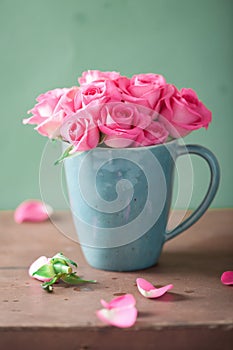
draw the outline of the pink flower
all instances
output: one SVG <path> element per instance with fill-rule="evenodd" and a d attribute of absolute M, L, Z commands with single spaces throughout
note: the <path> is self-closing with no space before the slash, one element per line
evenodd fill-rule
<path fill-rule="evenodd" d="M 72 115 L 82 108 L 81 103 L 75 98 L 78 93 L 80 88 L 76 86 L 72 87 L 73 88 L 68 89 L 67 93 L 63 94 L 59 102 L 60 108 L 63 109 L 66 115 L 66 118 Z"/>
<path fill-rule="evenodd" d="M 75 103 L 82 106 L 83 108 L 87 106 L 94 106 L 113 101 L 121 101 L 121 94 L 119 90 L 114 82 L 110 80 L 105 80 L 103 81 L 95 81 L 88 84 L 86 84 L 80 87 L 79 93 L 76 95 L 75 99 Z"/>
<path fill-rule="evenodd" d="M 123 103 L 110 103 L 103 107 L 100 112 L 100 118 L 98 122 L 99 129 L 106 135 L 104 141 L 108 146 L 113 147 L 128 147 L 139 136 L 143 129 L 150 125 L 152 118 L 148 111 L 144 112 L 142 107 L 141 109 L 131 104 Z"/>
<path fill-rule="evenodd" d="M 134 297 L 130 293 L 125 295 L 121 296 L 112 300 L 108 304 L 105 300 L 101 300 L 101 304 L 102 304 L 104 308 L 96 312 L 97 317 L 103 322 L 107 324 L 115 326 L 121 328 L 128 328 L 134 325 L 136 321 L 137 317 L 137 310 L 135 306 L 136 302 Z"/>
<path fill-rule="evenodd" d="M 113 80 L 114 80 L 120 77 L 120 73 L 114 71 L 110 72 L 107 71 L 103 72 L 102 72 L 98 70 L 89 70 L 82 73 L 82 77 L 78 78 L 78 81 L 80 85 L 88 84 L 93 82 L 94 81 Z"/>
<path fill-rule="evenodd" d="M 52 208 L 48 205 L 38 200 L 29 200 L 22 202 L 16 209 L 14 213 L 14 219 L 17 223 L 28 222 L 41 222 L 47 220 L 52 213 L 53 212 Z"/>
<path fill-rule="evenodd" d="M 36 130 L 41 134 L 50 138 L 55 138 L 60 135 L 60 127 L 65 119 L 69 116 L 75 113 L 82 105 L 74 102 L 74 97 L 77 92 L 79 88 L 78 87 L 74 87 L 70 89 L 65 88 L 63 89 L 57 89 L 49 91 L 44 94 L 40 95 L 37 99 L 38 103 L 27 113 L 31 113 L 34 115 L 32 117 L 23 120 L 23 124 L 37 124 Z"/>
<path fill-rule="evenodd" d="M 185 136 L 192 131 L 203 127 L 207 128 L 211 120 L 211 113 L 198 98 L 197 94 L 191 89 L 187 89 L 183 88 L 179 92 L 176 87 L 172 85 L 167 85 L 163 87 L 161 96 L 155 108 L 156 111 L 161 115 L 160 120 L 164 123 L 165 127 L 169 130 L 170 135 L 176 138 Z"/>
<path fill-rule="evenodd" d="M 169 290 L 173 288 L 173 285 L 171 284 L 165 286 L 160 288 L 155 288 L 151 283 L 146 280 L 142 278 L 137 278 L 136 281 L 139 292 L 145 297 L 148 298 L 156 298 L 160 297 L 166 293 Z"/>
<path fill-rule="evenodd" d="M 40 95 L 36 99 L 39 103 L 34 106 L 34 108 L 28 111 L 28 114 L 32 113 L 34 115 L 33 116 L 29 118 L 24 120 L 24 124 L 39 124 L 44 122 L 48 117 L 52 116 L 53 113 L 62 95 L 68 91 L 69 90 L 65 88 L 63 89 L 56 89 L 52 90 Z"/>
<path fill-rule="evenodd" d="M 225 285 L 233 285 L 233 271 L 225 271 L 221 276 L 221 282 Z"/>
<path fill-rule="evenodd" d="M 103 72 L 96 70 L 88 70 L 78 79 L 80 87 L 75 86 L 69 89 L 55 89 L 40 95 L 37 99 L 38 103 L 28 112 L 34 114 L 29 118 L 24 120 L 23 124 L 36 124 L 36 130 L 41 134 L 50 138 L 63 138 L 74 146 L 72 151 L 70 147 L 59 160 L 59 162 L 72 153 L 78 151 L 84 151 L 96 147 L 99 143 L 99 135 L 107 146 L 116 148 L 123 147 L 149 146 L 166 142 L 168 137 L 177 138 L 185 136 L 192 131 L 203 127 L 207 128 L 212 118 L 211 113 L 199 99 L 196 93 L 191 89 L 184 88 L 179 91 L 174 85 L 168 84 L 162 75 L 150 73 L 133 75 L 132 78 L 128 78 L 115 71 L 111 72 L 107 71 Z M 77 114 L 80 110 L 83 114 L 88 107 L 94 108 L 88 117 Z M 118 106 L 109 107 L 108 103 L 118 103 Z"/>
<path fill-rule="evenodd" d="M 127 294 L 120 296 L 113 299 L 109 302 L 109 303 L 102 299 L 101 298 L 101 303 L 103 307 L 109 309 L 109 310 L 115 308 L 131 307 L 135 306 L 136 302 L 134 296 L 131 294 Z"/>
<path fill-rule="evenodd" d="M 99 130 L 96 124 L 88 110 L 81 110 L 77 114 L 71 117 L 64 122 L 60 130 L 62 138 L 67 141 L 74 146 L 73 150 L 69 153 L 74 153 L 78 151 L 86 151 L 90 149 L 94 148 L 98 145 L 100 137 Z"/>
<path fill-rule="evenodd" d="M 144 129 L 142 131 L 136 139 L 135 142 L 135 146 L 146 146 L 160 144 L 166 142 L 167 139 L 169 135 L 168 131 L 166 129 L 162 123 L 157 121 L 152 121 L 151 124 Z"/>
<path fill-rule="evenodd" d="M 117 84 L 122 92 L 122 96 L 123 100 L 129 102 L 138 104 L 153 109 L 158 101 L 160 97 L 161 91 L 161 87 L 166 84 L 165 79 L 163 76 L 155 74 L 141 74 L 135 75 L 130 79 L 126 78 L 127 77 L 122 77 L 117 80 Z"/>
<path fill-rule="evenodd" d="M 38 259 L 33 262 L 29 268 L 29 275 L 33 278 L 37 279 L 37 280 L 45 282 L 50 281 L 52 277 L 48 278 L 38 275 L 33 275 L 33 273 L 40 269 L 43 266 L 49 263 L 51 259 L 44 256 L 42 256 L 38 258 Z"/>
<path fill-rule="evenodd" d="M 163 86 L 166 84 L 166 80 L 165 79 L 162 75 L 152 73 L 149 73 L 145 74 L 140 74 L 134 75 L 131 79 L 132 85 L 134 85 L 136 91 L 137 87 L 144 87 L 144 93 L 151 90 L 151 85 L 159 87 Z"/>

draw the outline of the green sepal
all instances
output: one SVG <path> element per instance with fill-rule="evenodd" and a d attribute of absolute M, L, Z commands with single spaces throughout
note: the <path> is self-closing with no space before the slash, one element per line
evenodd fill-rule
<path fill-rule="evenodd" d="M 52 264 L 57 263 L 61 263 L 68 266 L 70 264 L 76 267 L 78 267 L 77 263 L 64 256 L 63 253 L 58 253 L 54 256 L 53 256 L 51 260 Z"/>
<path fill-rule="evenodd" d="M 90 283 L 95 283 L 98 281 L 94 280 L 85 280 L 76 275 L 76 273 L 72 273 L 70 274 L 62 275 L 61 278 L 65 283 L 71 284 L 75 284 Z"/>
<path fill-rule="evenodd" d="M 45 282 L 42 284 L 41 285 L 43 289 L 49 292 L 52 292 L 53 291 L 53 287 L 52 286 L 60 277 L 60 275 L 55 275 L 54 278 L 47 282 Z"/>
<path fill-rule="evenodd" d="M 52 278 L 54 277 L 56 273 L 55 272 L 52 264 L 48 263 L 49 264 L 46 264 L 42 266 L 36 271 L 32 274 L 33 276 L 36 275 L 47 278 Z"/>

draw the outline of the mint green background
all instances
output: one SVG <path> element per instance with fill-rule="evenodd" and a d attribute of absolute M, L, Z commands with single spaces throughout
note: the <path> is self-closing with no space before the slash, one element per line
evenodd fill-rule
<path fill-rule="evenodd" d="M 42 152 L 47 140 L 35 132 L 31 126 L 22 126 L 21 121 L 26 115 L 26 111 L 34 105 L 36 96 L 42 92 L 57 87 L 76 85 L 76 78 L 86 69 L 115 70 L 127 75 L 145 72 L 162 73 L 168 81 L 180 87 L 191 87 L 196 90 L 200 98 L 213 112 L 213 121 L 208 130 L 196 131 L 186 138 L 186 142 L 198 143 L 211 149 L 219 159 L 222 172 L 221 185 L 217 196 L 213 203 L 213 207 L 232 207 L 232 153 L 233 149 L 232 128 L 233 76 L 232 72 L 233 52 L 232 38 L 233 34 L 233 2 L 229 0 L 111 0 L 0 0 L 0 42 L 1 54 L 0 58 L 1 118 L 0 157 L 1 161 L 0 182 L 0 209 L 13 209 L 26 198 L 40 198 L 39 179 L 39 165 Z M 195 177 L 194 195 L 191 202 L 191 207 L 196 205 L 201 198 L 208 180 L 208 170 L 202 161 L 194 159 Z M 54 204 L 59 208 L 59 202 Z"/>

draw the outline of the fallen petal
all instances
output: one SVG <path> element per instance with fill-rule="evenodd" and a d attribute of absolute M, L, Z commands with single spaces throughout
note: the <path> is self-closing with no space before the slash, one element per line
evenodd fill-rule
<path fill-rule="evenodd" d="M 53 212 L 52 208 L 48 205 L 38 200 L 29 200 L 22 202 L 16 209 L 14 214 L 14 218 L 17 223 L 28 222 L 39 222 L 47 220 L 52 213 Z"/>
<path fill-rule="evenodd" d="M 225 271 L 221 276 L 221 282 L 225 285 L 233 285 L 233 271 Z"/>
<path fill-rule="evenodd" d="M 39 275 L 33 275 L 34 271 L 35 272 L 44 265 L 49 263 L 50 260 L 51 259 L 44 256 L 42 256 L 37 259 L 37 260 L 33 262 L 29 268 L 29 275 L 33 278 L 37 279 L 41 281 L 46 282 L 51 280 L 51 278 L 46 278 Z"/>
<path fill-rule="evenodd" d="M 126 294 L 119 297 L 112 299 L 108 304 L 105 300 L 101 299 L 101 303 L 103 307 L 110 310 L 114 308 L 125 308 L 134 307 L 136 303 L 134 296 L 130 294 Z"/>
<path fill-rule="evenodd" d="M 99 319 L 106 324 L 114 326 L 121 328 L 128 328 L 132 326 L 133 326 L 136 321 L 137 317 L 137 310 L 135 306 L 131 307 L 129 307 L 106 309 L 102 309 L 97 311 L 96 314 Z"/>
<path fill-rule="evenodd" d="M 171 284 L 165 286 L 160 288 L 155 288 L 151 283 L 146 280 L 142 278 L 137 278 L 136 281 L 139 292 L 145 297 L 148 298 L 156 298 L 160 297 L 166 293 L 169 290 L 173 288 L 173 285 Z"/>

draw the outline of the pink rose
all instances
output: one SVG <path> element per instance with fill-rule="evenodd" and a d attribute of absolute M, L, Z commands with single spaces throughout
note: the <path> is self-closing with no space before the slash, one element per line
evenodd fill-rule
<path fill-rule="evenodd" d="M 109 80 L 104 80 L 106 81 L 98 81 L 88 84 L 81 86 L 79 92 L 76 96 L 75 98 L 75 102 L 78 106 L 79 105 L 81 104 L 83 108 L 87 106 L 94 106 L 98 105 L 112 101 L 121 101 L 121 94 L 119 90 L 114 82 Z"/>
<path fill-rule="evenodd" d="M 134 75 L 131 79 L 131 80 L 134 85 L 139 87 L 140 86 L 145 88 L 148 90 L 150 90 L 150 85 L 153 85 L 158 87 L 163 86 L 166 84 L 166 80 L 165 79 L 162 75 L 152 73 L 149 73 L 145 74 L 140 74 Z"/>
<path fill-rule="evenodd" d="M 179 91 L 175 86 L 167 83 L 162 75 L 150 73 L 144 74 L 137 74 L 129 78 L 122 76 L 117 72 L 93 70 L 88 70 L 78 79 L 80 87 L 76 86 L 71 88 L 55 89 L 42 94 L 37 99 L 38 103 L 27 113 L 32 113 L 31 117 L 23 120 L 23 124 L 36 124 L 36 130 L 41 134 L 50 138 L 61 138 L 73 145 L 72 152 L 92 149 L 98 145 L 103 132 L 105 144 L 111 147 L 125 147 L 138 145 L 147 146 L 166 142 L 169 135 L 174 138 L 182 137 L 197 129 L 203 127 L 207 128 L 212 118 L 211 113 L 199 99 L 196 93 L 191 89 L 184 88 Z"/>
<path fill-rule="evenodd" d="M 135 103 L 153 109 L 158 101 L 160 97 L 161 91 L 161 87 L 166 84 L 165 78 L 162 75 L 152 74 L 143 74 L 135 75 L 130 79 L 123 77 L 117 79 L 117 83 L 119 87 L 122 92 L 122 97 L 124 101 Z"/>
<path fill-rule="evenodd" d="M 51 280 L 52 278 L 53 277 L 47 278 L 36 274 L 34 276 L 33 274 L 43 266 L 50 263 L 51 258 L 48 258 L 44 256 L 42 256 L 40 257 L 30 265 L 29 270 L 29 275 L 34 278 L 43 282 L 47 282 Z"/>
<path fill-rule="evenodd" d="M 62 138 L 67 141 L 74 146 L 73 150 L 69 153 L 74 153 L 78 151 L 86 151 L 90 149 L 94 148 L 98 145 L 100 137 L 99 130 L 95 122 L 89 112 L 84 110 L 82 110 L 66 120 L 63 124 L 60 130 Z"/>
<path fill-rule="evenodd" d="M 80 102 L 75 98 L 78 93 L 80 88 L 76 86 L 74 86 L 68 90 L 68 92 L 61 96 L 58 106 L 59 107 L 64 110 L 65 113 L 67 117 L 71 116 L 72 115 L 82 108 L 82 106 Z"/>
<path fill-rule="evenodd" d="M 32 113 L 34 115 L 33 116 L 29 118 L 24 120 L 24 124 L 39 124 L 43 122 L 44 122 L 44 120 L 52 115 L 62 95 L 66 93 L 69 90 L 65 88 L 63 89 L 56 89 L 52 90 L 40 95 L 36 99 L 39 103 L 35 105 L 32 109 L 28 111 L 28 114 Z"/>
<path fill-rule="evenodd" d="M 98 81 L 109 80 L 114 80 L 120 77 L 120 73 L 114 71 L 110 72 L 106 71 L 107 72 L 102 72 L 98 70 L 89 70 L 82 73 L 82 77 L 78 78 L 78 81 L 80 85 L 88 84 L 94 81 Z"/>
<path fill-rule="evenodd" d="M 100 118 L 98 122 L 99 128 L 102 133 L 106 135 L 104 140 L 105 144 L 111 147 L 127 147 L 132 144 L 134 140 L 138 137 L 142 130 L 148 126 L 151 122 L 152 118 L 148 113 L 143 113 L 142 109 L 136 107 L 131 104 L 123 103 L 110 103 L 102 108 L 100 114 Z"/>
<path fill-rule="evenodd" d="M 157 121 L 152 121 L 150 125 L 143 130 L 142 131 L 138 136 L 135 141 L 135 146 L 148 146 L 152 145 L 159 144 L 166 142 L 169 134 L 162 123 Z"/>
<path fill-rule="evenodd" d="M 74 97 L 77 92 L 79 88 L 78 87 L 74 87 L 70 89 L 65 88 L 52 90 L 40 95 L 37 99 L 38 103 L 27 113 L 31 113 L 34 115 L 32 117 L 23 120 L 23 124 L 37 124 L 36 130 L 41 134 L 50 138 L 54 138 L 60 135 L 59 129 L 65 119 L 69 116 L 75 113 L 75 111 L 81 107 L 81 105 L 76 103 L 76 106 L 74 103 Z"/>
<path fill-rule="evenodd" d="M 171 136 L 176 138 L 185 136 L 192 131 L 203 127 L 207 128 L 212 119 L 210 110 L 208 110 L 202 102 L 198 98 L 197 94 L 191 89 L 187 89 L 183 88 L 179 92 L 176 87 L 172 85 L 164 86 L 161 97 L 155 109 L 160 115 L 160 120 L 165 126 L 169 132 Z"/>

